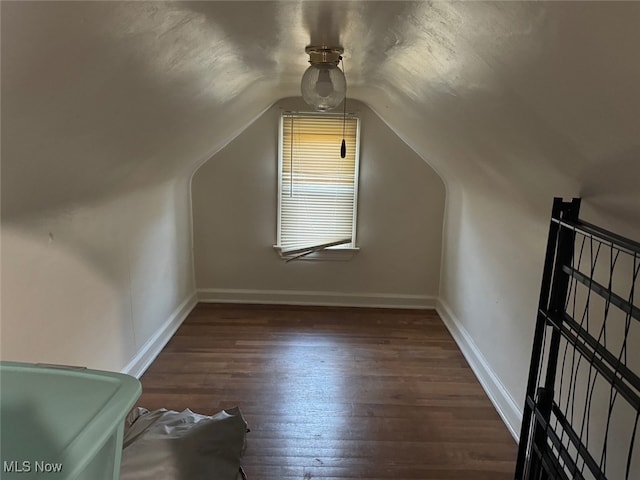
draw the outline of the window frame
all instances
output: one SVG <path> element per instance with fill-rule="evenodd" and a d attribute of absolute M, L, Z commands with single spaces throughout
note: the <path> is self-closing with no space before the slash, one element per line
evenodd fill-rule
<path fill-rule="evenodd" d="M 301 111 L 284 111 L 280 113 L 278 135 L 278 153 L 277 160 L 278 164 L 277 187 L 277 205 L 276 244 L 272 247 L 285 261 L 296 260 L 331 260 L 346 261 L 352 259 L 360 249 L 356 241 L 358 210 L 358 201 L 360 166 L 360 144 L 361 120 L 358 114 L 354 112 L 346 113 L 347 118 L 356 120 L 355 149 L 353 195 L 353 204 L 351 241 L 348 246 L 340 245 L 327 247 L 297 256 L 292 257 L 283 253 L 281 245 L 282 231 L 282 207 L 284 154 L 283 150 L 284 136 L 284 120 L 292 116 L 297 116 L 309 118 L 316 117 L 328 117 L 342 120 L 345 114 Z"/>

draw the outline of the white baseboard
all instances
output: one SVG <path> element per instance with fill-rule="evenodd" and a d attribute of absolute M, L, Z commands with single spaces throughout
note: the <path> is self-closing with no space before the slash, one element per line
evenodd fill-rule
<path fill-rule="evenodd" d="M 436 310 L 454 339 L 486 393 L 513 437 L 517 442 L 519 438 L 522 416 L 522 412 L 482 354 L 469 334 L 444 302 L 440 298 L 437 302 Z"/>
<path fill-rule="evenodd" d="M 131 361 L 122 369 L 122 373 L 126 373 L 135 377 L 140 378 L 162 350 L 189 314 L 197 304 L 197 294 L 194 292 L 185 299 L 170 316 L 169 318 L 145 344 L 140 349 Z"/>
<path fill-rule="evenodd" d="M 198 289 L 198 300 L 202 302 L 213 303 L 279 304 L 284 305 L 344 306 L 351 307 L 396 308 L 419 309 L 435 309 L 436 303 L 436 297 L 419 295 L 380 294 L 376 293 L 370 294 L 348 293 L 320 291 L 267 290 L 230 289 Z"/>

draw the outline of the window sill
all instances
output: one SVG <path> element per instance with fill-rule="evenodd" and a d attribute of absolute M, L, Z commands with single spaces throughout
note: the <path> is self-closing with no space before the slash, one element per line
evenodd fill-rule
<path fill-rule="evenodd" d="M 359 247 L 351 248 L 341 248 L 332 247 L 309 254 L 295 259 L 295 261 L 349 261 L 358 253 L 360 249 Z M 283 260 L 287 260 L 289 258 L 282 255 L 281 247 L 274 244 L 273 248 Z"/>

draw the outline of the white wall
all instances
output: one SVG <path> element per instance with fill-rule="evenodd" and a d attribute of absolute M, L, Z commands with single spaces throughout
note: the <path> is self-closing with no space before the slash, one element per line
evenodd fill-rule
<path fill-rule="evenodd" d="M 445 196 L 444 185 L 435 172 L 403 142 L 364 104 L 354 101 L 349 102 L 349 111 L 358 111 L 361 120 L 360 174 L 357 240 L 360 251 L 351 261 L 297 261 L 285 263 L 272 248 L 276 238 L 278 127 L 281 110 L 304 110 L 308 108 L 299 99 L 287 99 L 274 105 L 239 136 L 214 156 L 195 173 L 192 183 L 196 282 L 202 299 L 219 300 L 381 305 L 433 306 L 438 293 L 440 270 L 442 227 Z"/>
<path fill-rule="evenodd" d="M 261 82 L 262 89 L 251 88 L 256 78 L 237 53 L 229 56 L 224 32 L 200 21 L 204 16 L 181 4 L 150 2 L 1 2 L 2 68 L 2 280 L 1 359 L 65 363 L 140 373 L 195 301 L 191 247 L 189 179 L 194 167 L 224 145 L 271 103 L 273 82 Z M 230 78 L 223 86 L 220 77 Z"/>
<path fill-rule="evenodd" d="M 443 80 L 426 85 L 420 72 L 404 72 L 400 82 L 381 81 L 378 89 L 364 90 L 361 95 L 401 137 L 440 173 L 448 186 L 439 310 L 513 432 L 519 432 L 551 208 L 553 196 L 583 197 L 582 217 L 635 239 L 640 239 L 640 169 L 636 113 L 640 107 L 640 96 L 634 85 L 640 78 L 640 63 L 624 61 L 638 40 L 640 31 L 636 27 L 640 13 L 639 4 L 590 2 L 582 4 L 526 2 L 492 3 L 469 2 L 445 4 L 447 8 L 469 10 L 465 23 L 451 33 L 454 44 L 466 55 L 443 65 Z M 400 69 L 400 63 L 390 52 L 390 68 Z M 505 30 L 495 27 L 507 17 Z M 422 87 L 420 99 L 410 97 Z M 457 75 L 444 75 L 452 67 Z"/>
<path fill-rule="evenodd" d="M 159 185 L 95 204 L 69 207 L 63 210 L 14 219 L 3 217 L 2 234 L 2 323 L 1 358 L 5 360 L 82 365 L 94 368 L 139 373 L 149 359 L 143 355 L 134 359 L 159 334 L 170 335 L 195 302 L 190 250 L 190 226 L 187 182 L 183 180 Z"/>

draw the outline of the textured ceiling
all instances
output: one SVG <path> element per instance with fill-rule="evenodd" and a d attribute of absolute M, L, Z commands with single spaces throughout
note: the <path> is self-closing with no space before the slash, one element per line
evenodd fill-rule
<path fill-rule="evenodd" d="M 554 177 L 557 182 L 594 193 L 606 189 L 600 170 L 602 165 L 624 191 L 637 192 L 637 185 L 625 172 L 639 154 L 640 68 L 636 50 L 640 42 L 640 3 L 468 2 L 231 2 L 2 2 L 2 184 L 3 214 L 11 216 L 93 199 L 190 173 L 279 98 L 299 95 L 299 80 L 306 66 L 305 46 L 313 43 L 342 44 L 345 49 L 345 64 L 350 96 L 366 102 L 454 188 L 502 188 L 516 195 L 537 189 L 536 183 Z"/>

